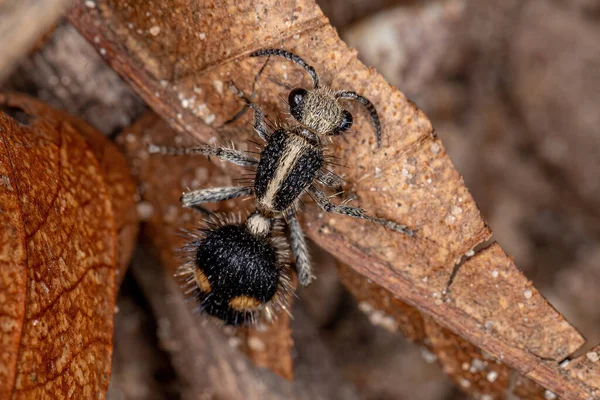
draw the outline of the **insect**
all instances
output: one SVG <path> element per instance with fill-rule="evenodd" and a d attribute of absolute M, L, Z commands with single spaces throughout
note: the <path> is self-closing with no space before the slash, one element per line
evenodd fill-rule
<path fill-rule="evenodd" d="M 375 126 L 377 145 L 381 144 L 381 125 L 376 109 L 368 99 L 350 91 L 334 91 L 326 86 L 321 86 L 316 71 L 299 56 L 281 49 L 264 49 L 251 53 L 251 57 L 276 55 L 300 65 L 313 79 L 313 89 L 294 88 L 288 95 L 290 113 L 295 121 L 283 123 L 272 133 L 265 124 L 265 115 L 258 106 L 237 90 L 237 95 L 254 111 L 253 128 L 264 144 L 259 158 L 232 148 L 203 145 L 192 148 L 173 148 L 150 145 L 149 152 L 175 155 L 180 154 L 213 156 L 240 166 L 256 169 L 253 186 L 206 188 L 183 193 L 181 200 L 182 207 L 196 208 L 207 202 L 217 202 L 244 196 L 255 195 L 255 211 L 243 222 L 224 218 L 210 222 L 198 235 L 197 239 L 187 247 L 193 255 L 191 263 L 181 268 L 180 275 L 188 277 L 192 290 L 198 298 L 204 311 L 230 324 L 236 325 L 251 321 L 262 311 L 270 312 L 272 304 L 282 306 L 285 292 L 289 291 L 289 276 L 285 246 L 274 232 L 274 224 L 283 218 L 288 228 L 288 236 L 300 284 L 308 285 L 314 277 L 305 238 L 298 220 L 296 208 L 301 196 L 307 192 L 324 211 L 367 220 L 412 237 L 414 232 L 403 225 L 367 214 L 361 208 L 334 204 L 320 187 L 339 188 L 343 182 L 341 178 L 325 169 L 324 145 L 320 137 L 341 135 L 352 127 L 353 116 L 338 103 L 340 99 L 355 99 L 367 108 Z"/>

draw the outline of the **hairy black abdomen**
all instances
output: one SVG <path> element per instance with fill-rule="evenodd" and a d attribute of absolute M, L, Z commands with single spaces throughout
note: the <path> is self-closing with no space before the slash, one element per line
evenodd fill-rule
<path fill-rule="evenodd" d="M 262 304 L 271 301 L 277 292 L 280 278 L 280 273 L 277 263 L 277 251 L 267 238 L 257 238 L 250 234 L 244 225 L 227 225 L 206 233 L 206 237 L 199 244 L 196 255 L 196 267 L 200 269 L 207 278 L 211 289 L 209 293 L 197 293 L 202 303 L 202 309 L 209 314 L 219 318 L 228 324 L 238 325 L 246 322 L 251 316 L 253 310 L 242 310 L 232 308 L 230 301 L 241 296 L 246 296 L 253 299 Z"/>

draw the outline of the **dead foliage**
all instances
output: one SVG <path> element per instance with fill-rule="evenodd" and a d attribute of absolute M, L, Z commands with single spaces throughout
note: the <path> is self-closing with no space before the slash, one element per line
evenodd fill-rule
<path fill-rule="evenodd" d="M 357 122 L 352 133 L 334 141 L 330 149 L 347 167 L 342 172 L 347 188 L 364 208 L 381 216 L 404 222 L 418 230 L 416 238 L 407 238 L 358 221 L 323 214 L 310 205 L 305 214 L 305 226 L 308 234 L 315 242 L 398 298 L 430 316 L 437 323 L 466 339 L 478 348 L 567 399 L 588 399 L 599 388 L 584 374 L 570 374 L 558 364 L 583 345 L 583 338 L 538 293 L 496 244 L 470 255 L 474 248 L 488 239 L 491 234 L 471 197 L 424 114 L 376 73 L 359 63 L 354 52 L 344 44 L 312 1 L 282 3 L 275 7 L 268 3 L 243 3 L 230 7 L 205 7 L 196 3 L 132 1 L 127 3 L 98 1 L 93 9 L 80 2 L 68 17 L 107 60 L 138 92 L 150 106 L 180 132 L 197 141 L 230 140 L 243 145 L 252 134 L 247 130 L 215 130 L 242 106 L 237 98 L 226 89 L 231 80 L 249 94 L 253 77 L 264 61 L 247 58 L 249 52 L 264 47 L 284 47 L 305 57 L 334 88 L 354 90 L 367 96 L 377 105 L 383 124 L 383 148 L 376 149 L 372 130 L 365 115 L 357 108 L 351 108 Z M 286 106 L 280 99 L 287 90 L 268 78 L 293 86 L 306 85 L 306 77 L 295 65 L 272 59 L 258 85 L 257 101 L 274 118 Z M 247 127 L 247 119 L 233 126 Z"/>
<path fill-rule="evenodd" d="M 172 144 L 233 141 L 241 149 L 252 149 L 249 116 L 223 129 L 222 124 L 242 106 L 227 88 L 231 80 L 250 94 L 253 77 L 264 61 L 246 57 L 260 47 L 283 47 L 304 56 L 334 88 L 354 90 L 372 98 L 382 117 L 384 146 L 378 150 L 365 112 L 350 105 L 356 123 L 351 134 L 335 139 L 329 148 L 346 168 L 336 168 L 346 180 L 346 188 L 366 210 L 417 228 L 416 238 L 404 237 L 362 222 L 322 213 L 308 203 L 303 223 L 308 234 L 315 242 L 352 267 L 341 267 L 341 277 L 372 320 L 423 344 L 463 391 L 485 398 L 500 398 L 511 393 L 526 399 L 561 398 L 586 400 L 600 396 L 598 346 L 571 360 L 583 338 L 538 292 L 497 244 L 485 243 L 492 235 L 426 116 L 380 76 L 360 63 L 312 1 L 238 3 L 225 7 L 205 2 L 78 0 L 68 18 L 153 109 L 181 134 L 176 136 L 158 117 L 148 114 L 121 136 L 121 144 L 140 183 L 142 202 L 137 204 L 149 235 L 169 274 L 179 262 L 173 252 L 185 239 L 177 232 L 197 226 L 200 217 L 180 209 L 177 199 L 184 189 L 229 184 L 243 172 L 198 158 L 147 156 L 144 141 Z M 104 394 L 109 373 L 114 292 L 128 262 L 137 228 L 132 200 L 134 192 L 125 163 L 114 147 L 83 123 L 28 98 L 12 95 L 2 97 L 6 114 L 0 114 L 3 141 L 0 153 L 2 221 L 0 256 L 0 295 L 9 301 L 1 302 L 0 393 L 21 399 L 59 393 L 85 398 L 92 393 Z M 163 331 L 162 344 L 168 347 L 180 372 L 225 396 L 249 389 L 258 399 L 266 393 L 288 397 L 293 387 L 242 364 L 208 326 L 203 337 L 186 337 L 195 329 L 188 314 L 178 313 L 171 323 L 180 328 Z M 559 142 L 564 129 L 585 132 L 595 125 L 591 113 L 579 105 L 566 114 L 532 93 L 561 90 L 568 96 L 587 90 L 567 84 L 567 76 L 551 87 L 544 85 L 548 76 L 557 76 L 552 66 L 539 69 L 538 60 L 519 55 L 535 54 L 538 44 L 523 27 L 511 67 L 517 86 L 514 95 L 533 111 L 525 120 L 542 143 L 547 130 Z M 274 327 L 240 331 L 228 341 L 246 352 L 256 364 L 268 367 L 286 378 L 292 378 L 292 345 L 288 316 L 283 314 Z M 273 120 L 284 117 L 286 86 L 307 85 L 307 78 L 297 66 L 272 58 L 258 83 L 256 100 Z M 43 23 L 27 25 L 16 48 L 24 54 L 53 21 L 64 1 L 43 1 L 39 10 L 24 1 L 0 18 L 0 27 L 15 31 L 12 24 L 1 24 L 6 15 L 14 23 L 14 15 L 43 15 Z M 550 165 L 595 187 L 587 168 L 595 156 L 596 138 L 580 134 L 574 142 L 584 157 L 571 163 L 566 154 L 543 154 Z M 162 285 L 158 269 L 147 275 L 140 265 L 135 274 L 146 290 L 163 291 L 170 302 L 152 299 L 157 315 L 168 316 L 167 306 L 185 307 L 171 282 Z M 571 20 L 559 18 L 549 26 L 549 51 L 595 29 L 592 25 L 568 29 Z M 315 393 L 293 390 L 298 398 L 320 398 L 327 383 L 315 378 Z M 218 205 L 218 211 L 246 210 L 252 203 L 231 201 Z M 11 52 L 0 66 L 0 76 L 12 68 L 19 54 Z M 524 8 L 523 19 L 545 15 L 536 4 Z M 576 201 L 593 202 L 597 192 L 579 192 Z M 594 83 L 597 71 L 590 67 L 580 73 Z M 549 109 L 555 120 L 549 127 L 542 124 Z M 79 108 L 80 97 L 74 94 L 69 106 Z M 177 346 L 181 338 L 189 339 L 186 351 Z M 538 79 L 529 79 L 530 69 L 539 70 Z M 208 375 L 203 366 L 218 364 Z M 251 387 L 257 379 L 267 386 Z M 211 379 L 222 372 L 223 380 Z M 115 117 L 115 127 L 124 125 Z"/>
<path fill-rule="evenodd" d="M 304 224 L 311 239 L 396 296 L 432 317 L 440 324 L 465 338 L 497 359 L 535 379 L 565 398 L 586 398 L 593 389 L 580 382 L 559 379 L 558 363 L 582 345 L 583 339 L 535 290 L 497 245 L 486 248 L 456 268 L 462 257 L 491 236 L 475 204 L 452 165 L 426 117 L 399 92 L 357 61 L 354 52 L 341 42 L 318 9 L 309 1 L 275 7 L 257 3 L 247 6 L 259 11 L 249 20 L 246 7 L 197 9 L 202 18 L 194 18 L 191 8 L 175 12 L 181 5 L 168 2 L 156 4 L 138 1 L 123 5 L 102 2 L 92 11 L 80 5 L 73 10 L 69 18 L 106 56 L 107 61 L 128 80 L 154 109 L 177 129 L 196 140 L 208 142 L 217 138 L 245 143 L 249 136 L 242 131 L 234 133 L 214 130 L 241 107 L 239 101 L 226 88 L 231 80 L 247 92 L 251 91 L 251 79 L 263 63 L 245 56 L 257 48 L 282 46 L 306 57 L 333 87 L 355 90 L 369 97 L 378 105 L 384 128 L 384 147 L 376 150 L 371 129 L 364 115 L 354 110 L 357 122 L 353 133 L 333 143 L 330 149 L 349 167 L 342 172 L 348 187 L 363 207 L 382 216 L 405 222 L 419 231 L 415 239 L 390 234 L 382 229 L 345 218 L 326 216 L 309 206 Z M 284 106 L 278 97 L 287 93 L 280 86 L 264 78 L 259 81 L 257 101 L 273 116 Z M 306 77 L 293 65 L 273 59 L 264 75 L 292 86 L 306 84 Z M 135 33 L 127 27 L 129 23 L 136 27 Z"/>
<path fill-rule="evenodd" d="M 0 356 L 3 364 L 0 370 L 0 398 L 37 398 L 59 396 L 85 398 L 105 395 L 110 375 L 114 305 L 116 293 L 115 275 L 121 275 L 128 263 L 136 236 L 137 228 L 133 195 L 135 188 L 116 146 L 83 122 L 25 96 L 13 94 L 0 94 L 0 131 L 2 140 L 0 150 L 2 222 L 0 256 L 0 318 L 3 327 L 0 331 Z"/>

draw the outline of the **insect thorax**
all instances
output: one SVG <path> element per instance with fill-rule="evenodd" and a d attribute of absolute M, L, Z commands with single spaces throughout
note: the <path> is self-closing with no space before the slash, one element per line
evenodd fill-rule
<path fill-rule="evenodd" d="M 255 179 L 255 190 L 258 206 L 265 210 L 280 212 L 289 207 L 314 180 L 318 171 L 323 167 L 324 158 L 320 145 L 311 143 L 302 136 L 282 128 L 274 132 L 270 137 L 261 155 Z"/>
<path fill-rule="evenodd" d="M 330 88 L 326 87 L 319 87 L 321 88 L 310 90 L 304 98 L 303 116 L 300 122 L 311 130 L 322 135 L 326 135 L 334 130 L 339 124 L 342 118 L 342 109 Z"/>

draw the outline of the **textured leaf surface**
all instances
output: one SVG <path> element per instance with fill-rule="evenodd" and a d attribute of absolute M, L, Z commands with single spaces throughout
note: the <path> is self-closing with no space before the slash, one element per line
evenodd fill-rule
<path fill-rule="evenodd" d="M 432 316 L 435 321 L 525 374 L 546 362 L 551 363 L 553 374 L 559 375 L 558 363 L 584 343 L 581 335 L 557 313 L 533 290 L 508 257 L 496 246 L 489 247 L 457 268 L 464 256 L 492 235 L 476 205 L 450 161 L 429 120 L 401 93 L 357 60 L 355 52 L 344 44 L 312 1 L 286 2 L 245 2 L 229 7 L 219 7 L 209 2 L 143 2 L 139 0 L 126 3 L 100 0 L 92 11 L 78 3 L 69 18 L 153 108 L 174 127 L 197 141 L 212 143 L 231 139 L 243 149 L 249 138 L 256 139 L 248 128 L 248 117 L 238 122 L 239 131 L 217 129 L 241 107 L 239 100 L 227 90 L 230 80 L 249 94 L 253 78 L 265 61 L 247 58 L 253 50 L 266 47 L 284 47 L 306 58 L 333 88 L 357 91 L 371 99 L 380 113 L 383 129 L 383 146 L 378 150 L 367 116 L 359 107 L 348 105 L 356 120 L 352 133 L 335 139 L 329 150 L 348 168 L 337 169 L 346 181 L 345 189 L 358 197 L 356 202 L 371 213 L 405 223 L 417 230 L 416 238 L 409 238 L 360 221 L 325 214 L 309 205 L 304 219 L 306 232 L 315 242 L 400 299 Z M 272 58 L 258 83 L 256 102 L 274 119 L 286 110 L 285 97 L 289 91 L 276 82 L 292 86 L 309 86 L 304 72 L 289 62 Z M 567 398 L 585 399 L 590 391 L 577 383 L 535 377 Z M 499 283 L 489 282 L 495 269 L 500 275 Z M 524 290 L 531 290 L 530 302 L 522 301 Z"/>
<path fill-rule="evenodd" d="M 105 156 L 117 158 L 114 147 L 101 147 L 101 136 L 79 121 L 29 98 L 17 95 L 0 95 L 0 102 L 5 113 L 0 113 L 0 163 L 2 182 L 2 217 L 8 223 L 2 225 L 0 290 L 1 306 L 0 353 L 2 357 L 0 372 L 0 392 L 2 398 L 42 398 L 46 397 L 103 398 L 109 381 L 115 292 L 116 240 L 113 208 L 111 198 L 115 199 L 117 213 L 122 214 L 133 205 L 133 198 L 117 200 L 116 192 L 132 190 L 133 186 L 126 170 L 119 172 L 112 191 L 107 189 L 102 167 L 82 133 L 91 141 L 96 141 L 95 151 L 103 150 Z M 123 259 L 130 257 L 121 253 Z"/>

